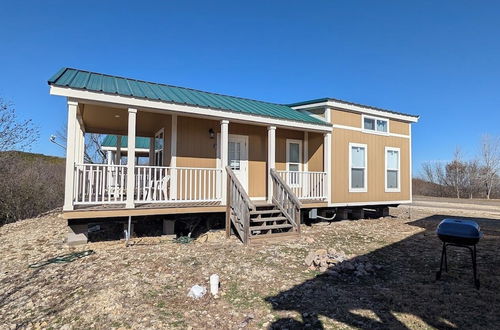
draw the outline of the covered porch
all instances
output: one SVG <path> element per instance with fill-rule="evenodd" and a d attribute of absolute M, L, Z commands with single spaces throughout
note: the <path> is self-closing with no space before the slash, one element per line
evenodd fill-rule
<path fill-rule="evenodd" d="M 328 169 L 331 158 L 329 144 L 331 133 L 256 123 L 251 123 L 241 120 L 218 118 L 147 108 L 140 109 L 84 100 L 68 99 L 68 126 L 66 184 L 64 211 L 67 218 L 93 217 L 97 214 L 123 214 L 135 209 L 134 214 L 148 214 L 157 210 L 158 214 L 183 212 L 188 213 L 205 209 L 209 212 L 221 212 L 228 204 L 228 177 L 226 166 L 230 168 L 250 199 L 257 203 L 272 203 L 273 189 L 271 169 L 277 174 L 299 200 L 304 203 L 327 204 L 329 198 Z M 104 164 L 84 163 L 85 133 L 107 134 L 115 136 L 116 147 L 107 149 L 108 159 Z M 149 140 L 148 149 L 143 145 L 137 145 L 138 138 Z M 138 155 L 147 161 L 138 162 Z M 122 146 L 126 139 L 126 149 Z"/>

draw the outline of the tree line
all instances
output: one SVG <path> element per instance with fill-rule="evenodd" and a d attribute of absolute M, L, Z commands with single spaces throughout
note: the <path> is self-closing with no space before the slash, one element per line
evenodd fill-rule
<path fill-rule="evenodd" d="M 446 197 L 467 198 L 500 198 L 500 137 L 486 135 L 482 137 L 478 153 L 473 159 L 465 160 L 461 148 L 457 148 L 454 153 L 451 161 L 445 163 L 439 162 L 427 162 L 422 164 L 422 177 L 418 180 L 414 180 L 414 192 L 419 194 Z"/>

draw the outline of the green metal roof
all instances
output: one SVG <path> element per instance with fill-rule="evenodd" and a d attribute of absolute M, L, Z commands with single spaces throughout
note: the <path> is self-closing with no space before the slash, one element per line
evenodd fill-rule
<path fill-rule="evenodd" d="M 146 137 L 136 137 L 136 148 L 139 149 L 149 149 L 150 139 Z M 117 136 L 115 135 L 106 135 L 102 143 L 102 146 L 109 147 L 116 147 L 117 140 Z M 128 145 L 128 140 L 126 137 L 122 137 L 121 142 L 121 148 L 126 148 Z"/>
<path fill-rule="evenodd" d="M 272 103 L 218 94 L 180 87 L 108 75 L 92 72 L 69 68 L 63 68 L 48 80 L 49 85 L 85 90 L 101 92 L 154 100 L 212 108 L 229 111 L 308 123 L 329 126 L 330 124 L 301 111 L 295 110 L 286 105 Z"/>
<path fill-rule="evenodd" d="M 418 115 L 414 115 L 398 112 L 391 110 L 376 107 L 367 105 L 360 104 L 333 98 L 319 98 L 321 99 L 316 99 L 288 104 L 288 106 L 293 107 L 301 106 L 304 105 L 308 105 L 317 103 L 321 103 L 331 101 L 347 104 L 361 107 L 376 110 L 395 114 L 419 118 L 419 116 Z"/>

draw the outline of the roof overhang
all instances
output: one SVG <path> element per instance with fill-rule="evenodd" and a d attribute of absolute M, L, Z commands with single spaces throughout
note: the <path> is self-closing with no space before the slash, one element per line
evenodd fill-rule
<path fill-rule="evenodd" d="M 341 102 L 334 100 L 328 100 L 320 102 L 307 104 L 294 106 L 289 106 L 294 109 L 299 110 L 307 110 L 321 108 L 333 108 L 355 112 L 372 115 L 395 119 L 408 122 L 418 122 L 420 116 L 416 116 L 403 114 L 380 110 L 369 107 L 353 104 Z"/>
<path fill-rule="evenodd" d="M 272 126 L 310 131 L 323 132 L 332 132 L 332 125 L 326 122 L 324 125 L 296 121 L 272 117 L 254 115 L 226 110 L 173 103 L 167 102 L 113 94 L 50 85 L 50 94 L 67 97 L 76 101 L 104 103 L 119 107 L 126 107 L 137 108 L 147 111 L 159 112 L 180 113 L 196 117 L 201 117 L 221 120 L 225 119 L 236 122 L 266 126 Z"/>

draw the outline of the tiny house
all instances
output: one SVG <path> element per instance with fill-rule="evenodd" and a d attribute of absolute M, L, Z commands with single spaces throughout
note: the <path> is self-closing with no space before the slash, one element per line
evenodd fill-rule
<path fill-rule="evenodd" d="M 345 217 L 347 212 L 359 217 L 365 208 L 374 209 L 384 213 L 388 207 L 411 202 L 411 124 L 419 121 L 417 116 L 329 98 L 286 104 L 278 104 L 67 68 L 63 68 L 48 81 L 51 95 L 67 97 L 68 131 L 63 215 L 68 221 L 69 228 L 68 243 L 85 242 L 87 229 L 82 219 L 110 218 L 114 217 L 221 212 L 226 214 L 226 232 L 235 232 L 244 243 L 269 237 L 296 235 L 300 234 L 301 214 L 311 209 L 335 212 L 338 217 Z M 105 165 L 84 162 L 85 133 L 109 134 L 102 148 L 109 154 Z M 147 157 L 147 163 L 137 161 L 138 157 Z M 173 224 L 166 223 L 164 229 L 170 231 Z"/>

